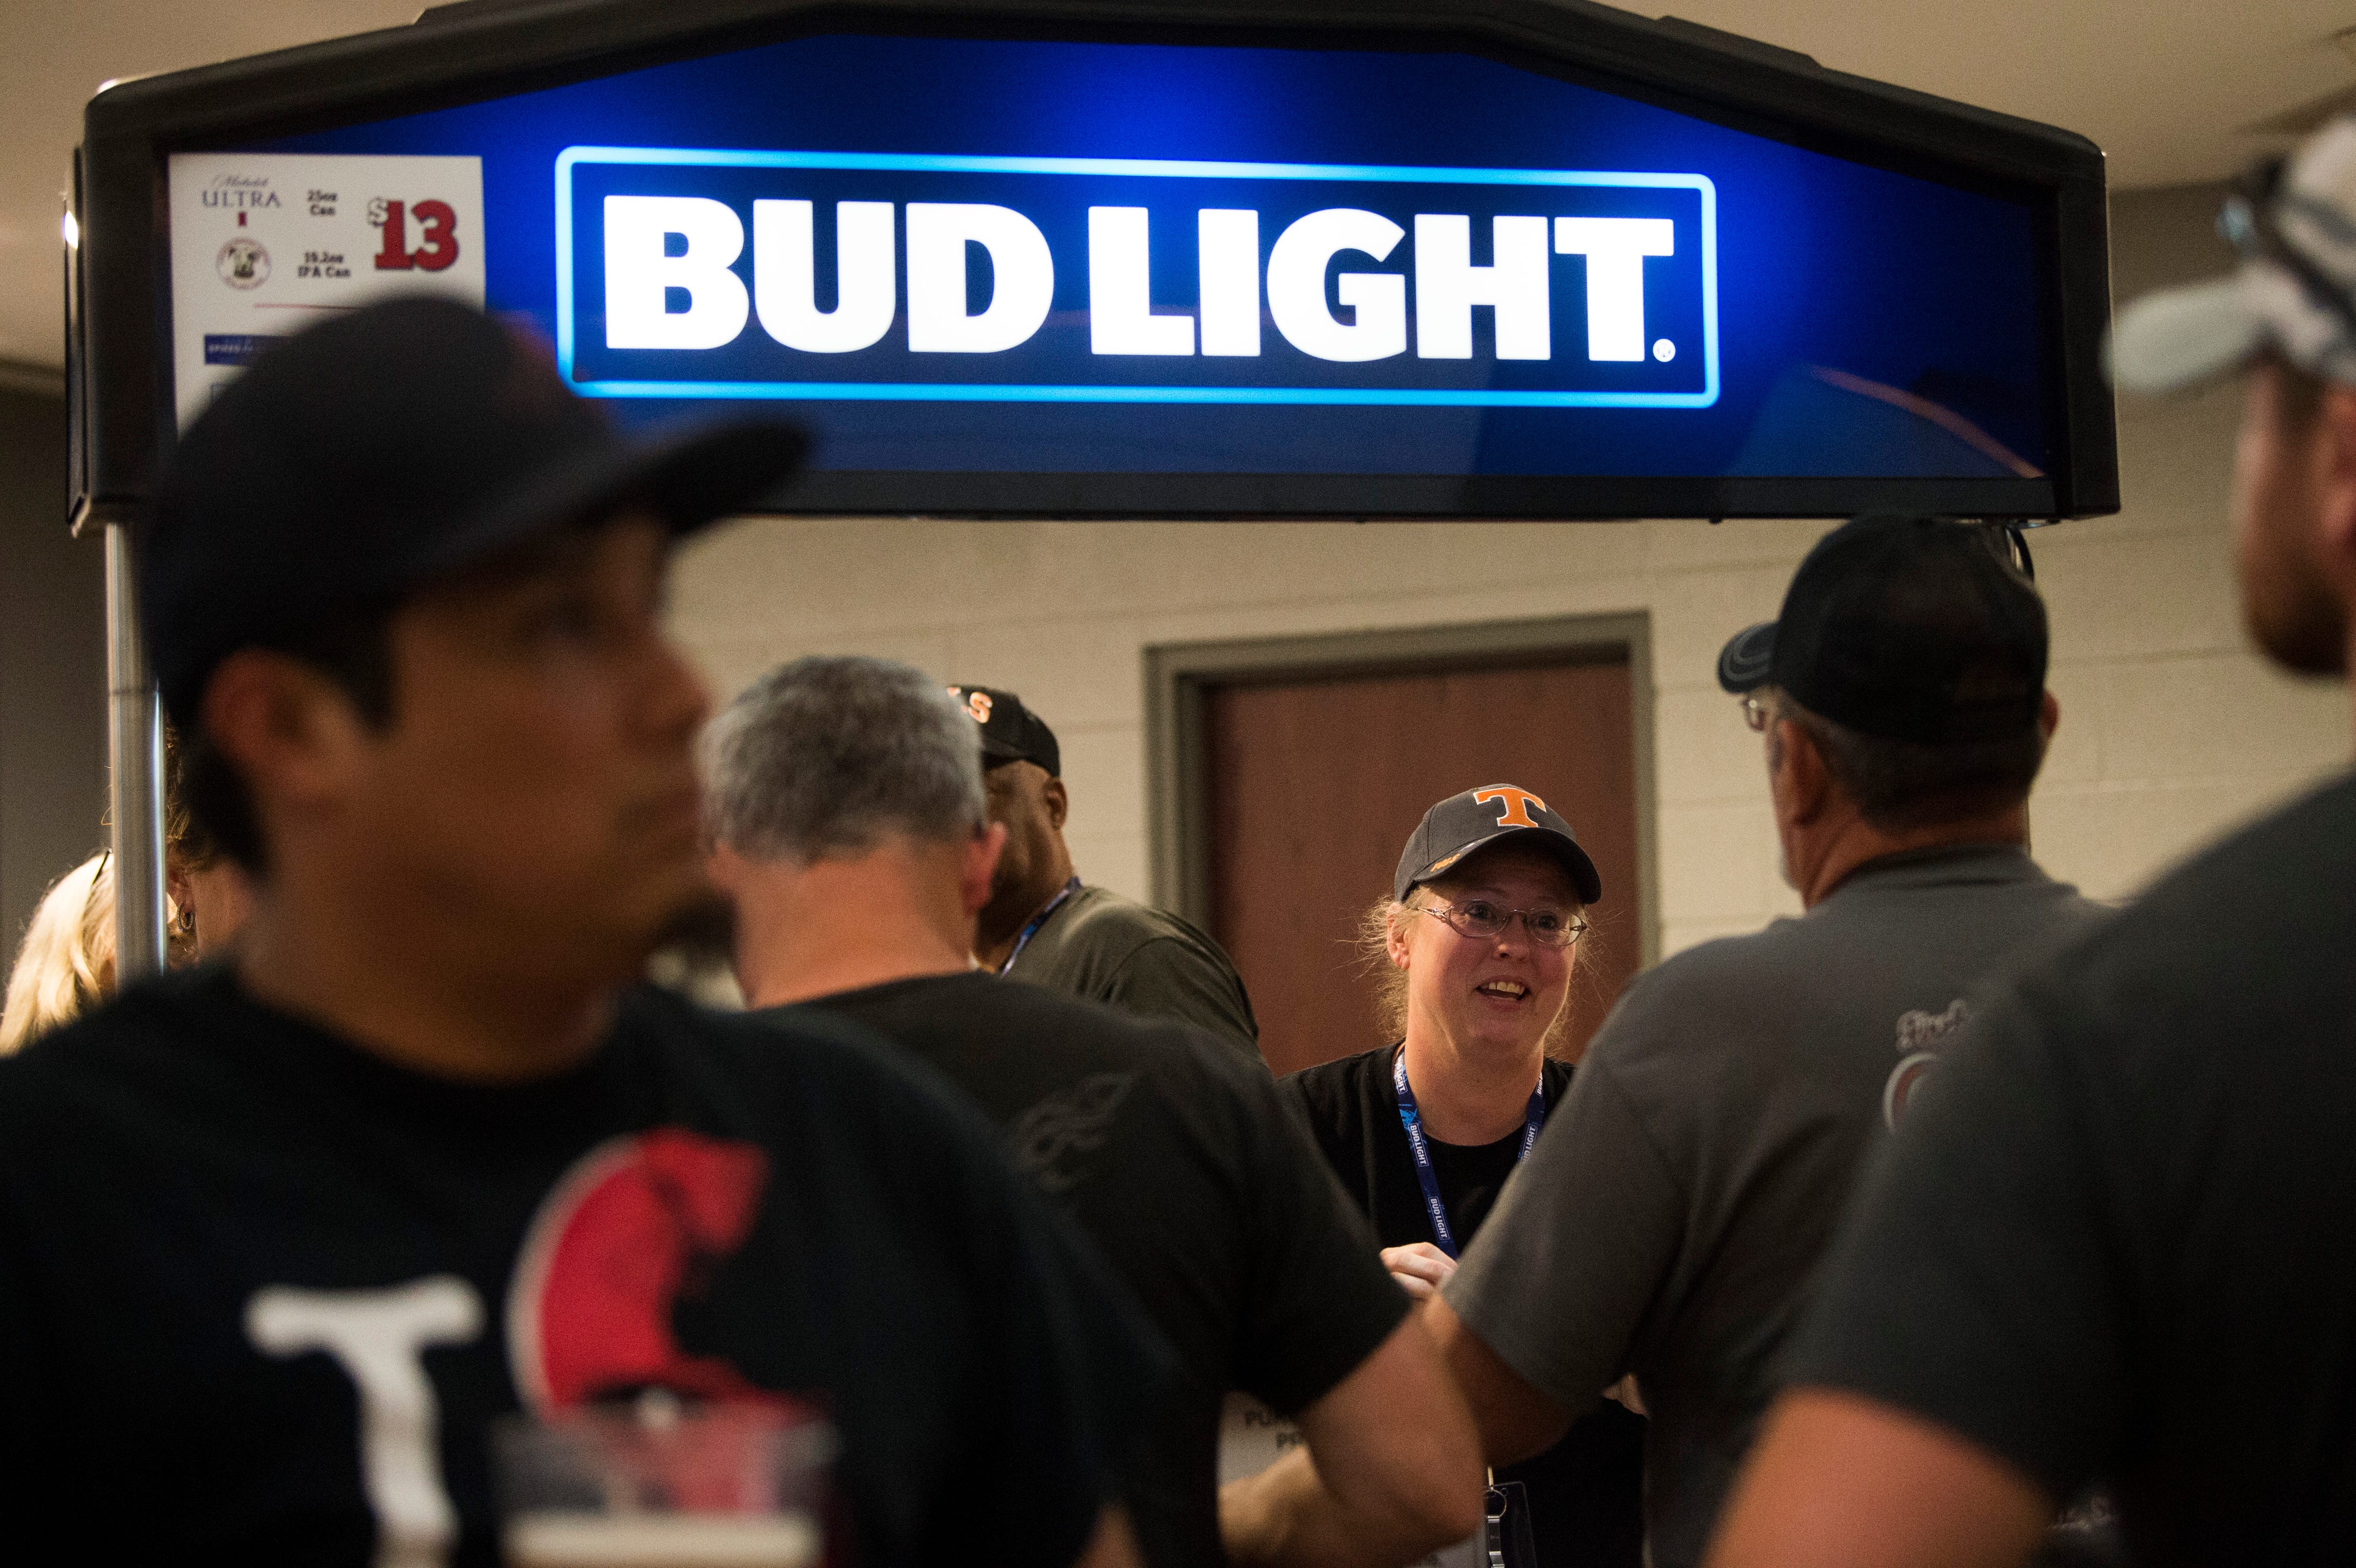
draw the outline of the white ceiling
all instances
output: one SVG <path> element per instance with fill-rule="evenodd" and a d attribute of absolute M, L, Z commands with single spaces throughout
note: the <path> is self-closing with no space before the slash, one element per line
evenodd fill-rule
<path fill-rule="evenodd" d="M 2105 148 L 2115 187 L 2168 185 L 2219 177 L 2267 145 L 2241 128 L 2350 85 L 2356 70 L 2330 37 L 2356 21 L 2356 0 L 2260 0 L 2245 8 L 2231 0 L 1670 0 L 1676 15 L 1811 54 L 1827 66 L 2070 128 Z M 420 0 L 237 0 L 196 5 L 185 0 L 0 0 L 0 359 L 48 367 L 61 363 L 60 197 L 84 100 L 105 80 L 174 69 L 409 21 Z"/>

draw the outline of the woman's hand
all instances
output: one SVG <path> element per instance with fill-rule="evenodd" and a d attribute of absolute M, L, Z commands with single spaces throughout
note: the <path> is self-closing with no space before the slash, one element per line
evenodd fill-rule
<path fill-rule="evenodd" d="M 1430 1299 L 1455 1271 L 1458 1263 L 1430 1243 L 1416 1243 L 1408 1245 L 1381 1249 L 1380 1259 L 1411 1297 L 1419 1302 Z"/>

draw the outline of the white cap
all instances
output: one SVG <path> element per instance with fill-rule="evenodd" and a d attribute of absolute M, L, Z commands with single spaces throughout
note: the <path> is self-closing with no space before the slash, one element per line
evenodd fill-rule
<path fill-rule="evenodd" d="M 2222 279 L 2144 296 L 2118 315 L 2105 356 L 2116 386 L 2146 395 L 2171 391 L 2238 368 L 2269 347 L 2312 375 L 2356 384 L 2356 123 L 2342 118 L 2302 144 L 2258 219 L 2318 275 L 2312 283 L 2259 242 L 2249 221 L 2236 221 L 2231 207 L 2222 226 L 2248 258 L 2235 273 Z M 2320 293 L 2327 283 L 2336 288 L 2347 309 L 2338 308 Z"/>

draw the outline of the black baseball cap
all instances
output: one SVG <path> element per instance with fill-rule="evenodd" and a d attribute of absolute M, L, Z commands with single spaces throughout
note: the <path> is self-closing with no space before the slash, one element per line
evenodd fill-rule
<path fill-rule="evenodd" d="M 1030 761 L 1052 776 L 1060 777 L 1059 745 L 1051 729 L 1024 705 L 1017 694 L 1001 689 L 971 685 L 949 685 L 948 692 L 960 701 L 980 728 L 985 769 L 1009 762 Z"/>
<path fill-rule="evenodd" d="M 205 410 L 180 439 L 140 531 L 137 569 L 141 613 L 166 709 L 184 730 L 194 724 L 209 675 L 230 652 L 294 636 L 353 604 L 384 602 L 554 528 L 596 520 L 626 505 L 643 507 L 681 536 L 750 505 L 797 469 L 807 443 L 792 427 L 767 421 L 697 425 L 644 438 L 624 436 L 599 408 L 567 389 L 540 338 L 453 302 L 414 297 L 378 304 L 305 331 L 269 349 Z"/>
<path fill-rule="evenodd" d="M 1535 795 L 1510 784 L 1484 785 L 1449 797 L 1430 807 L 1408 840 L 1394 877 L 1394 899 L 1405 901 L 1414 887 L 1442 874 L 1477 850 L 1511 839 L 1523 840 L 1553 855 L 1564 868 L 1583 904 L 1598 902 L 1602 893 L 1601 880 L 1590 858 L 1578 843 L 1569 824 Z"/>
<path fill-rule="evenodd" d="M 1737 696 L 1772 684 L 1811 712 L 1868 736 L 1928 744 L 2009 740 L 2035 731 L 2042 701 L 2048 658 L 2048 623 L 2040 595 L 2012 560 L 2000 529 L 1914 517 L 1875 516 L 1855 518 L 1826 536 L 1806 555 L 1791 582 L 1777 621 L 1744 629 L 1724 646 L 1717 665 L 1719 686 Z"/>

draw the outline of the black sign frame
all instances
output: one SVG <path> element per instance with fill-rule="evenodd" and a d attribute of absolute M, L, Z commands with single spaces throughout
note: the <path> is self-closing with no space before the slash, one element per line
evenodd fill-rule
<path fill-rule="evenodd" d="M 1805 56 L 1675 19 L 1652 21 L 1582 0 L 1284 0 L 1249 6 L 1222 0 L 469 0 L 427 11 L 413 25 L 108 87 L 90 101 L 73 187 L 81 242 L 69 259 L 69 355 L 77 520 L 134 517 L 174 440 L 166 190 L 166 156 L 525 92 L 635 69 L 824 32 L 1468 51 L 1863 163 L 2040 197 L 2053 369 L 2051 474 L 2032 479 L 820 472 L 798 479 L 765 509 L 782 513 L 1023 517 L 1537 518 L 1826 517 L 1883 509 L 2029 521 L 2115 512 L 2119 505 L 2115 413 L 2099 356 L 2110 313 L 2104 158 L 2098 147 L 2072 133 L 1824 69 Z"/>

